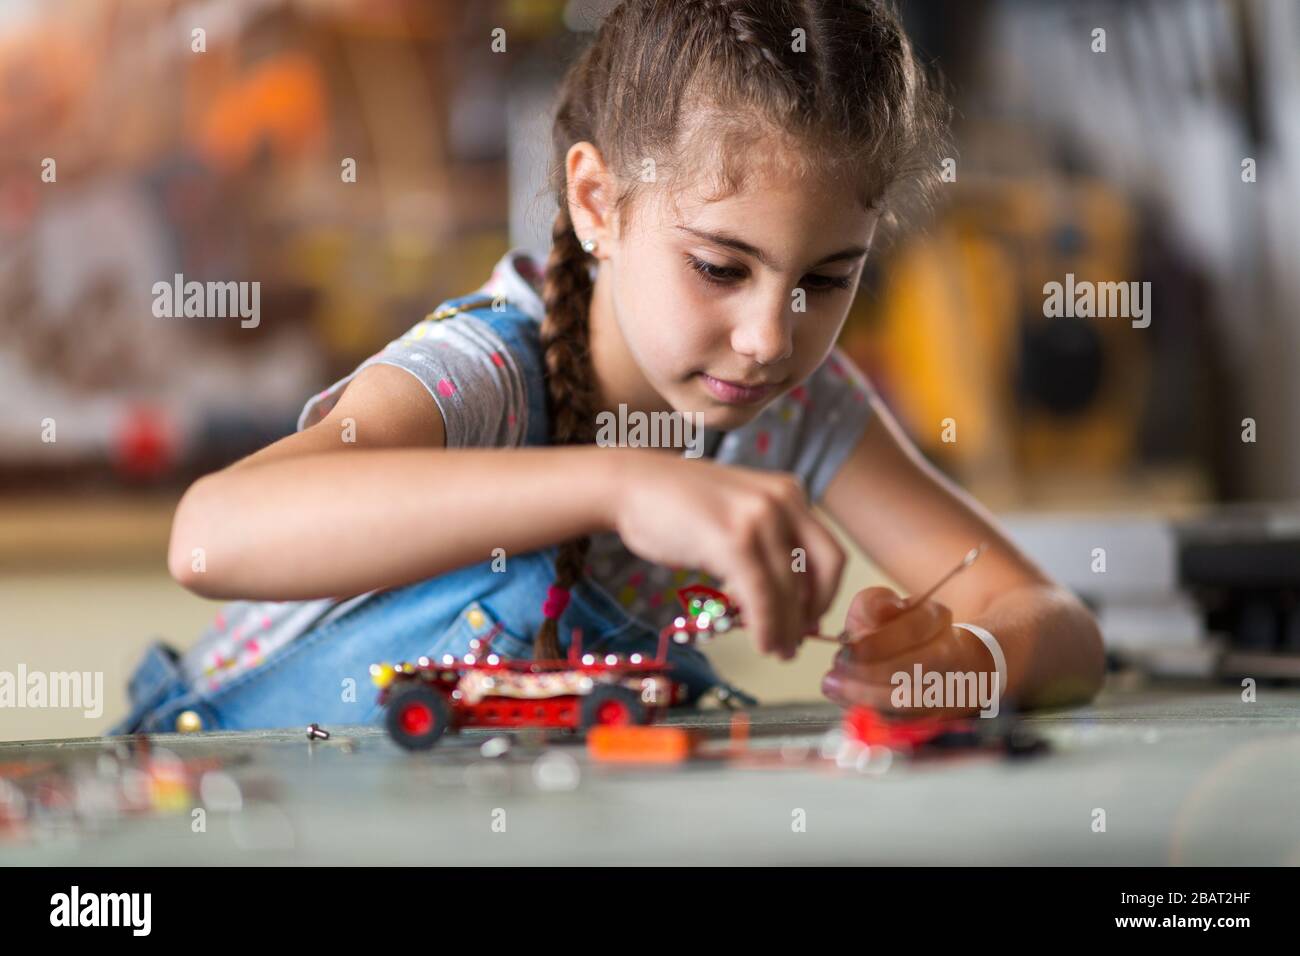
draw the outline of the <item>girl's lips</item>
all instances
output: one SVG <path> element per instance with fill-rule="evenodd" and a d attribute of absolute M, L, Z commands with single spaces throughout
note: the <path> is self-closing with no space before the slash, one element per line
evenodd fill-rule
<path fill-rule="evenodd" d="M 700 375 L 705 385 L 715 397 L 724 402 L 732 404 L 750 404 L 760 400 L 770 394 L 776 388 L 775 384 L 749 388 L 714 378 L 701 371 Z"/>

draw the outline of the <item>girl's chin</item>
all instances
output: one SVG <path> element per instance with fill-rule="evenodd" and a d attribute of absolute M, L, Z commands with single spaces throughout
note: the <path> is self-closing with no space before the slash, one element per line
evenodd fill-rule
<path fill-rule="evenodd" d="M 681 403 L 672 403 L 674 410 L 680 414 L 689 416 L 693 422 L 697 414 L 702 416 L 699 420 L 705 428 L 715 431 L 724 431 L 733 430 L 751 421 L 757 415 L 758 408 L 709 404 L 695 400 Z"/>
<path fill-rule="evenodd" d="M 705 427 L 715 430 L 732 430 L 750 422 L 761 412 L 765 405 L 731 405 L 723 403 L 701 402 L 696 401 L 694 410 L 702 413 Z"/>
<path fill-rule="evenodd" d="M 705 410 L 703 421 L 706 427 L 716 431 L 727 431 L 734 430 L 750 422 L 755 416 L 753 410 L 744 410 L 724 407 Z"/>

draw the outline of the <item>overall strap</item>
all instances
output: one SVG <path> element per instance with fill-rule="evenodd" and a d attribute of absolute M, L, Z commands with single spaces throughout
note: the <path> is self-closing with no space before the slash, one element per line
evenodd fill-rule
<path fill-rule="evenodd" d="M 492 328 L 508 347 L 524 379 L 527 403 L 527 418 L 524 440 L 526 446 L 550 444 L 545 385 L 545 369 L 540 340 L 540 326 L 536 319 L 521 309 L 504 295 L 487 295 L 476 293 L 446 300 L 425 318 L 431 321 L 444 321 L 460 315 L 472 315 Z"/>

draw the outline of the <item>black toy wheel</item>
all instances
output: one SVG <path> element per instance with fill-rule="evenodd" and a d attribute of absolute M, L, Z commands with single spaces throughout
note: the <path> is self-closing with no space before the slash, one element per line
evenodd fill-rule
<path fill-rule="evenodd" d="M 598 685 L 582 699 L 580 718 L 582 728 L 587 729 L 599 725 L 645 725 L 648 721 L 647 709 L 636 691 L 625 686 L 610 684 Z"/>
<path fill-rule="evenodd" d="M 450 706 L 444 694 L 426 685 L 414 684 L 395 692 L 386 707 L 385 725 L 392 739 L 401 746 L 409 750 L 425 750 L 434 746 L 449 726 L 450 720 Z"/>

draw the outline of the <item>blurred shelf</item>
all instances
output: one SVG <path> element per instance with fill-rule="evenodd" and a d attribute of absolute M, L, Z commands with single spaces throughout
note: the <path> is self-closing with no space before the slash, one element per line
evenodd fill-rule
<path fill-rule="evenodd" d="M 164 571 L 172 518 L 179 496 L 110 496 L 81 498 L 39 496 L 9 497 L 0 504 L 0 572 L 55 571 L 79 568 L 110 570 L 154 566 Z"/>
<path fill-rule="evenodd" d="M 1058 512 L 1103 514 L 1110 513 L 1141 513 L 1173 518 L 1189 517 L 1203 513 L 1211 504 L 1211 489 L 1207 478 L 1195 467 L 1172 466 L 1167 468 L 1147 468 L 1121 475 L 1105 474 L 1088 475 L 1073 470 L 1018 476 L 1013 473 L 1002 476 L 963 479 L 959 483 L 995 513 Z"/>

